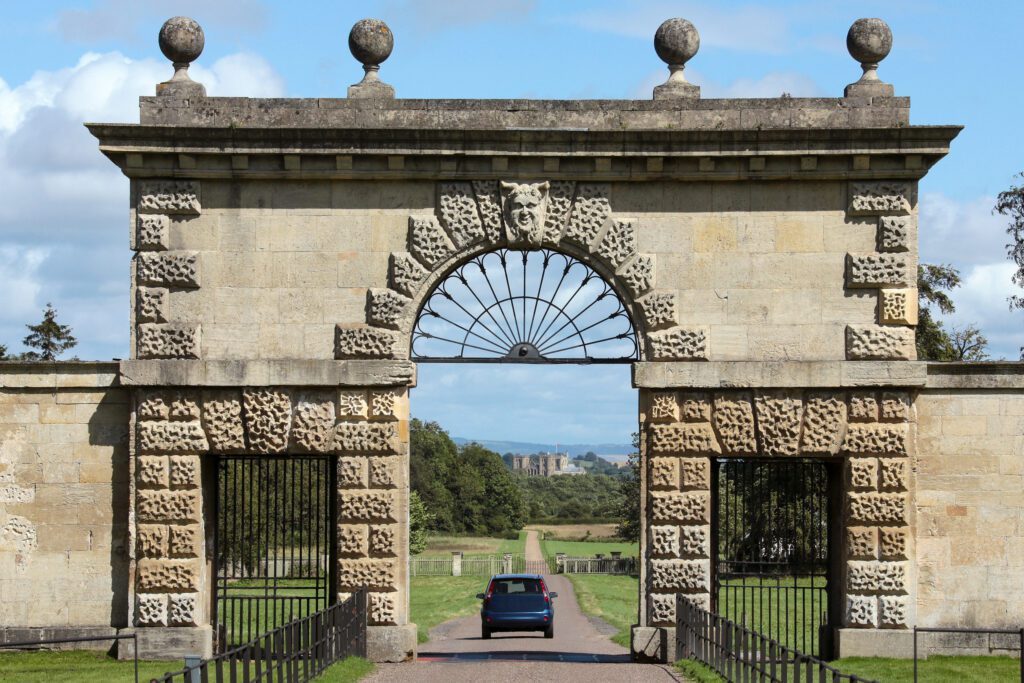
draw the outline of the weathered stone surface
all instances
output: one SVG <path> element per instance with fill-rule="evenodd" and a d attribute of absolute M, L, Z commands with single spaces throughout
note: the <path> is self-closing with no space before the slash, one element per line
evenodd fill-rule
<path fill-rule="evenodd" d="M 338 590 L 351 592 L 361 587 L 390 591 L 396 589 L 395 561 L 390 559 L 377 559 L 357 560 L 341 559 L 338 563 Z"/>
<path fill-rule="evenodd" d="M 652 457 L 649 461 L 649 476 L 650 486 L 655 489 L 678 490 L 679 484 L 679 471 L 678 458 L 670 457 Z"/>
<path fill-rule="evenodd" d="M 477 208 L 477 203 L 472 186 L 467 182 L 444 182 L 440 184 L 439 213 L 441 221 L 448 232 L 455 247 L 461 249 L 484 240 L 486 235 L 482 220 Z"/>
<path fill-rule="evenodd" d="M 907 439 L 908 429 L 906 425 L 896 424 L 850 424 L 841 450 L 852 454 L 869 455 L 888 455 L 901 456 L 907 454 Z"/>
<path fill-rule="evenodd" d="M 200 402 L 195 394 L 191 392 L 181 391 L 176 391 L 171 393 L 169 399 L 170 403 L 168 416 L 170 420 L 181 421 L 199 421 L 201 418 L 201 411 Z"/>
<path fill-rule="evenodd" d="M 158 558 L 166 556 L 167 550 L 168 528 L 164 525 L 158 525 L 140 524 L 137 528 L 138 549 L 140 557 Z"/>
<path fill-rule="evenodd" d="M 342 453 L 398 453 L 399 441 L 396 423 L 391 422 L 339 422 L 335 428 L 335 449 Z"/>
<path fill-rule="evenodd" d="M 880 407 L 880 416 L 882 421 L 903 422 L 909 421 L 910 413 L 910 396 L 905 392 L 883 392 Z"/>
<path fill-rule="evenodd" d="M 852 559 L 876 559 L 876 551 L 878 530 L 873 527 L 847 527 L 847 543 L 846 552 L 848 557 Z"/>
<path fill-rule="evenodd" d="M 367 322 L 373 325 L 399 330 L 403 327 L 411 313 L 411 300 L 391 289 L 377 288 L 370 288 L 368 292 L 367 315 Z"/>
<path fill-rule="evenodd" d="M 377 556 L 393 556 L 397 555 L 397 527 L 392 525 L 375 525 L 370 527 L 369 544 L 370 554 Z"/>
<path fill-rule="evenodd" d="M 707 329 L 699 327 L 691 328 L 675 327 L 667 330 L 651 333 L 647 335 L 649 350 L 649 360 L 708 360 Z"/>
<path fill-rule="evenodd" d="M 873 628 L 877 625 L 877 598 L 872 596 L 852 595 L 847 595 L 847 626 Z"/>
<path fill-rule="evenodd" d="M 337 325 L 336 330 L 335 359 L 354 358 L 396 358 L 399 339 L 396 332 L 377 328 L 359 327 L 352 327 Z"/>
<path fill-rule="evenodd" d="M 433 216 L 424 216 L 420 217 L 412 216 L 409 223 L 409 251 L 419 262 L 429 270 L 437 266 L 455 252 L 455 248 L 442 227 Z"/>
<path fill-rule="evenodd" d="M 396 409 L 398 398 L 397 392 L 393 390 L 370 391 L 369 412 L 369 417 L 376 419 L 397 419 Z"/>
<path fill-rule="evenodd" d="M 173 323 L 147 323 L 138 325 L 137 356 L 141 359 L 195 359 L 200 357 L 201 341 L 201 331 L 200 326 L 196 325 Z"/>
<path fill-rule="evenodd" d="M 755 405 L 757 424 L 758 448 L 763 455 L 776 456 L 795 456 L 799 454 L 800 427 L 803 415 L 803 402 L 798 396 L 781 393 L 774 394 L 760 394 L 755 397 Z"/>
<path fill-rule="evenodd" d="M 847 458 L 849 477 L 849 484 L 852 489 L 873 490 L 877 490 L 878 472 L 878 461 L 874 458 Z"/>
<path fill-rule="evenodd" d="M 905 255 L 888 253 L 874 253 L 870 254 L 847 254 L 847 287 L 855 287 L 906 286 L 912 284 L 909 262 Z"/>
<path fill-rule="evenodd" d="M 140 395 L 136 411 L 137 418 L 140 420 L 168 420 L 170 415 L 170 405 L 165 395 L 161 392 L 145 392 Z"/>
<path fill-rule="evenodd" d="M 633 220 L 614 219 L 598 246 L 596 251 L 597 255 L 608 263 L 613 269 L 617 269 L 636 253 L 637 247 L 636 229 Z"/>
<path fill-rule="evenodd" d="M 652 526 L 650 530 L 651 536 L 651 552 L 653 556 L 670 557 L 679 557 L 679 527 L 675 526 Z"/>
<path fill-rule="evenodd" d="M 160 594 L 156 595 L 148 594 L 139 594 L 137 597 L 137 612 L 136 616 L 138 625 L 145 626 L 166 626 L 168 622 L 167 607 L 167 596 Z"/>
<path fill-rule="evenodd" d="M 910 216 L 883 216 L 879 218 L 878 237 L 878 246 L 880 251 L 909 251 L 909 246 Z"/>
<path fill-rule="evenodd" d="M 908 487 L 908 464 L 906 458 L 899 457 L 895 458 L 884 458 L 880 459 L 880 470 L 879 485 L 882 490 L 906 490 Z"/>
<path fill-rule="evenodd" d="M 711 403 L 708 394 L 702 393 L 687 392 L 679 395 L 679 405 L 680 419 L 685 422 L 708 422 L 711 418 Z"/>
<path fill-rule="evenodd" d="M 907 553 L 909 532 L 907 528 L 894 527 L 879 528 L 880 542 L 880 553 L 881 559 L 890 560 L 908 559 L 908 551 Z"/>
<path fill-rule="evenodd" d="M 661 494 L 651 495 L 649 499 L 651 506 L 651 517 L 654 522 L 697 523 L 706 523 L 709 519 L 709 498 L 707 493 L 690 492 L 677 494 Z"/>
<path fill-rule="evenodd" d="M 674 624 L 676 620 L 676 593 L 663 594 L 653 593 L 648 596 L 649 602 L 649 620 L 652 625 L 665 625 Z"/>
<path fill-rule="evenodd" d="M 395 598 L 394 594 L 374 592 L 368 594 L 368 602 L 369 622 L 375 624 L 396 624 L 396 619 Z"/>
<path fill-rule="evenodd" d="M 161 323 L 167 323 L 167 309 L 168 289 L 139 287 L 136 291 L 136 323 L 146 322 Z"/>
<path fill-rule="evenodd" d="M 242 418 L 242 404 L 241 395 L 236 393 L 217 393 L 206 395 L 203 402 L 203 426 L 209 441 L 210 449 L 215 452 L 226 453 L 238 452 L 246 449 L 245 438 L 245 430 Z"/>
<path fill-rule="evenodd" d="M 141 559 L 138 563 L 138 589 L 143 592 L 197 591 L 199 587 L 199 566 L 196 560 Z"/>
<path fill-rule="evenodd" d="M 884 592 L 888 593 L 905 591 L 906 570 L 904 564 L 899 562 L 851 561 L 847 563 L 847 580 L 848 590 L 853 593 L 871 593 Z"/>
<path fill-rule="evenodd" d="M 193 490 L 140 490 L 138 492 L 136 512 L 139 523 L 152 523 L 197 522 L 201 520 L 200 498 L 198 492 Z"/>
<path fill-rule="evenodd" d="M 679 420 L 678 407 L 675 394 L 671 392 L 660 393 L 656 392 L 651 394 L 650 405 L 650 419 L 653 421 L 662 421 L 671 422 Z"/>
<path fill-rule="evenodd" d="M 196 594 L 175 594 L 169 596 L 169 605 L 168 614 L 169 624 L 173 626 L 190 626 L 197 625 L 197 610 L 198 602 Z"/>
<path fill-rule="evenodd" d="M 696 455 L 716 454 L 721 452 L 713 430 L 709 424 L 700 423 L 650 424 L 651 450 L 655 453 L 664 453 Z"/>
<path fill-rule="evenodd" d="M 847 360 L 911 360 L 914 356 L 914 329 L 907 327 L 886 327 L 874 325 L 847 325 L 846 334 Z"/>
<path fill-rule="evenodd" d="M 907 512 L 907 498 L 905 494 L 889 493 L 849 493 L 848 502 L 850 521 L 854 523 L 879 524 L 902 524 L 906 522 Z"/>
<path fill-rule="evenodd" d="M 501 187 L 503 214 L 506 236 L 510 246 L 537 247 L 543 244 L 544 218 L 549 183 L 515 183 L 502 181 Z"/>
<path fill-rule="evenodd" d="M 245 389 L 243 393 L 244 422 L 250 448 L 256 453 L 282 453 L 287 449 L 291 424 L 291 398 L 287 391 L 275 389 Z"/>
<path fill-rule="evenodd" d="M 325 397 L 309 396 L 302 396 L 296 403 L 294 410 L 291 432 L 291 442 L 300 450 L 305 452 L 322 453 L 332 452 L 333 446 L 334 429 L 336 418 L 336 408 L 334 402 Z"/>
<path fill-rule="evenodd" d="M 168 553 L 170 557 L 198 557 L 200 553 L 200 527 L 197 523 L 196 525 L 172 525 L 168 528 L 169 532 L 168 547 Z"/>
<path fill-rule="evenodd" d="M 845 435 L 847 411 L 845 401 L 840 397 L 833 395 L 812 394 L 805 402 L 803 432 L 801 438 L 801 451 L 805 454 L 836 454 Z"/>
<path fill-rule="evenodd" d="M 625 285 L 630 293 L 636 298 L 651 290 L 654 286 L 654 273 L 655 261 L 653 256 L 647 255 L 640 255 L 619 271 L 618 276 Z"/>
<path fill-rule="evenodd" d="M 344 488 L 367 488 L 368 464 L 366 457 L 339 457 L 337 467 L 337 476 L 338 486 Z"/>
<path fill-rule="evenodd" d="M 166 456 L 141 456 L 136 459 L 137 482 L 140 488 L 167 488 L 168 484 L 168 464 Z"/>
<path fill-rule="evenodd" d="M 338 537 L 337 542 L 337 551 L 340 557 L 366 557 L 368 554 L 368 527 L 362 524 L 356 525 L 340 524 L 337 528 Z"/>
<path fill-rule="evenodd" d="M 677 300 L 675 294 L 670 292 L 653 292 L 638 300 L 647 330 L 656 330 L 678 324 Z"/>
<path fill-rule="evenodd" d="M 137 219 L 137 229 L 135 243 L 136 251 L 151 250 L 159 251 L 168 249 L 169 217 L 165 215 L 146 215 L 140 214 Z"/>
<path fill-rule="evenodd" d="M 879 322 L 883 324 L 896 325 L 916 325 L 918 321 L 918 293 L 916 289 L 881 289 L 880 294 L 879 308 L 880 312 Z"/>
<path fill-rule="evenodd" d="M 483 227 L 487 240 L 495 244 L 501 239 L 502 231 L 502 211 L 501 200 L 497 181 L 472 181 L 472 186 Z"/>
<path fill-rule="evenodd" d="M 154 253 L 144 252 L 136 255 L 136 284 L 163 287 L 196 288 L 200 287 L 199 266 L 199 256 L 197 252 L 187 251 L 173 251 Z"/>
<path fill-rule="evenodd" d="M 415 296 L 428 275 L 428 271 L 408 253 L 391 254 L 389 272 L 389 284 L 391 288 L 409 297 Z"/>
<path fill-rule="evenodd" d="M 578 185 L 576 195 L 564 234 L 563 239 L 584 247 L 589 247 L 600 231 L 611 214 L 611 208 L 609 200 L 610 186 L 603 184 L 582 183 Z"/>
<path fill-rule="evenodd" d="M 545 218 L 544 235 L 545 243 L 549 245 L 557 245 L 568 218 L 575 192 L 575 183 L 571 181 L 551 181 L 548 190 L 548 202 Z"/>
<path fill-rule="evenodd" d="M 882 628 L 907 628 L 908 622 L 909 598 L 905 596 L 884 595 L 879 598 L 879 604 L 880 608 L 879 617 L 879 626 Z"/>
<path fill-rule="evenodd" d="M 171 486 L 177 488 L 197 488 L 200 484 L 200 458 L 196 455 L 175 455 L 169 457 L 170 473 L 169 480 Z"/>
<path fill-rule="evenodd" d="M 855 392 L 850 394 L 849 403 L 849 416 L 851 421 L 870 422 L 875 422 L 878 418 L 878 403 L 875 393 L 867 393 Z"/>
<path fill-rule="evenodd" d="M 852 184 L 850 201 L 848 213 L 852 215 L 908 214 L 911 209 L 911 186 L 907 183 L 892 181 L 881 182 L 861 182 Z"/>
<path fill-rule="evenodd" d="M 346 417 L 360 417 L 364 418 L 368 416 L 369 405 L 364 391 L 343 391 L 339 393 L 338 412 L 339 416 Z"/>
<path fill-rule="evenodd" d="M 372 457 L 368 459 L 369 477 L 369 486 L 373 488 L 393 488 L 398 486 L 399 482 L 398 478 L 399 466 L 398 459 L 394 457 Z"/>
<path fill-rule="evenodd" d="M 178 214 L 187 215 L 197 215 L 201 212 L 200 195 L 200 186 L 198 182 L 190 181 L 158 180 L 160 181 L 144 181 L 140 183 L 138 208 L 140 213 Z"/>
<path fill-rule="evenodd" d="M 708 582 L 709 566 L 707 561 L 699 560 L 666 560 L 654 559 L 650 561 L 651 573 L 651 588 L 656 591 L 679 591 L 694 592 L 708 589 Z"/>
<path fill-rule="evenodd" d="M 208 451 L 208 442 L 199 422 L 171 422 L 139 421 L 137 431 L 137 446 L 139 454 L 202 453 Z"/>
<path fill-rule="evenodd" d="M 680 488 L 684 490 L 708 490 L 710 486 L 710 460 L 707 458 L 679 458 L 680 476 Z"/>
<path fill-rule="evenodd" d="M 680 533 L 679 538 L 679 551 L 681 556 L 706 558 L 709 557 L 709 532 L 706 526 L 683 526 L 679 528 Z"/>
<path fill-rule="evenodd" d="M 349 522 L 369 521 L 396 521 L 395 500 L 394 494 L 390 492 L 342 490 L 339 494 L 339 519 Z"/>
<path fill-rule="evenodd" d="M 714 402 L 713 422 L 724 454 L 730 455 L 755 454 L 757 450 L 753 405 L 752 399 L 747 395 L 716 395 Z"/>

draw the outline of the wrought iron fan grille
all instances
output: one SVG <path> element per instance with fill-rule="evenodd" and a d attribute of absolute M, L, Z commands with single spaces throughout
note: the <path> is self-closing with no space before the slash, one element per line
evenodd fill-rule
<path fill-rule="evenodd" d="M 569 256 L 551 250 L 527 251 L 501 249 L 478 256 L 455 269 L 435 288 L 419 313 L 412 337 L 412 358 L 418 361 L 613 363 L 631 362 L 638 359 L 640 346 L 629 314 L 613 288 L 589 266 Z"/>

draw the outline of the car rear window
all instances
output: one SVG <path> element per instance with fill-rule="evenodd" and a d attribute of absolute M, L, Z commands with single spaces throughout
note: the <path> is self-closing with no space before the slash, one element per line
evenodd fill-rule
<path fill-rule="evenodd" d="M 493 581 L 492 588 L 494 594 L 542 594 L 541 583 L 539 579 L 521 578 L 510 578 L 508 579 L 496 579 Z"/>

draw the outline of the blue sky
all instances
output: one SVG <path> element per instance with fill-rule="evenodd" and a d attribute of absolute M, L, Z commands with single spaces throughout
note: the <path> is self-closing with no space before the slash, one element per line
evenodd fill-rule
<path fill-rule="evenodd" d="M 701 33 L 702 46 L 686 71 L 707 96 L 841 96 L 844 85 L 859 77 L 859 67 L 845 52 L 845 33 L 859 16 L 882 16 L 892 27 L 895 45 L 879 74 L 912 100 L 913 124 L 965 124 L 951 154 L 921 183 L 921 260 L 956 264 L 964 278 L 951 324 L 977 323 L 990 340 L 993 357 L 1017 358 L 1024 314 L 1006 311 L 1012 266 L 1004 257 L 1003 220 L 990 214 L 994 198 L 1024 167 L 1024 140 L 1018 125 L 1024 102 L 1018 69 L 1024 61 L 1024 2 L 678 2 L 538 0 L 383 0 L 359 2 L 280 2 L 269 0 L 85 0 L 77 2 L 3 3 L 0 50 L 0 341 L 18 353 L 25 323 L 37 320 L 42 306 L 51 300 L 80 337 L 79 357 L 93 359 L 128 356 L 127 184 L 80 125 L 84 120 L 137 121 L 137 98 L 171 73 L 155 38 L 163 19 L 179 13 L 197 17 L 206 31 L 208 47 L 192 73 L 215 95 L 288 96 L 344 96 L 346 86 L 362 76 L 346 45 L 347 30 L 357 19 L 372 15 L 387 21 L 396 35 L 396 47 L 380 74 L 404 97 L 646 98 L 666 74 L 650 43 L 660 21 L 674 15 L 691 19 Z M 635 427 L 635 398 L 625 368 L 454 368 L 422 367 L 412 409 L 464 436 L 559 441 L 627 442 Z"/>

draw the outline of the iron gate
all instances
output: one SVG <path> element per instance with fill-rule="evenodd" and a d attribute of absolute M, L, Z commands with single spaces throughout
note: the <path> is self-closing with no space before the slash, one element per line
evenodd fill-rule
<path fill-rule="evenodd" d="M 712 528 L 715 548 L 713 610 L 727 619 L 740 623 L 784 645 L 825 659 L 831 656 L 830 618 L 836 607 L 830 600 L 830 558 L 839 554 L 830 552 L 833 541 L 832 521 L 837 518 L 829 464 L 810 460 L 720 459 L 714 469 L 715 521 Z"/>
<path fill-rule="evenodd" d="M 334 460 L 331 456 L 220 456 L 217 475 L 215 624 L 217 647 L 222 652 L 295 619 L 307 616 L 327 607 L 333 594 L 332 581 L 333 534 L 331 528 L 333 516 Z"/>

